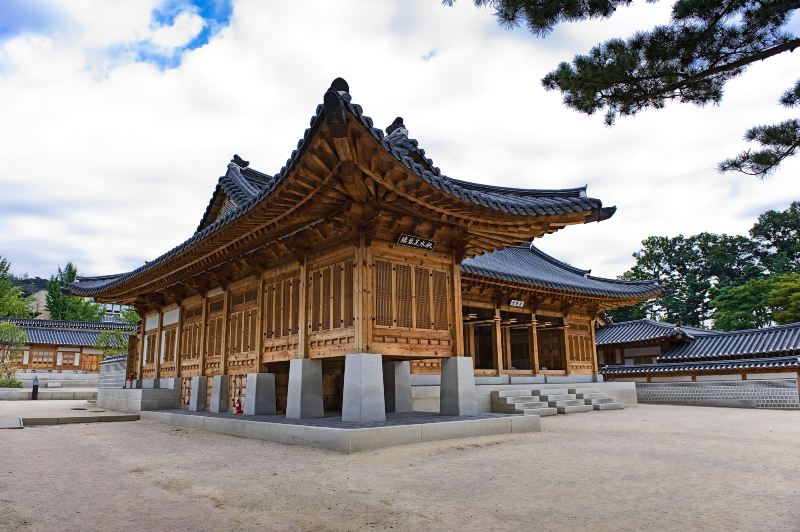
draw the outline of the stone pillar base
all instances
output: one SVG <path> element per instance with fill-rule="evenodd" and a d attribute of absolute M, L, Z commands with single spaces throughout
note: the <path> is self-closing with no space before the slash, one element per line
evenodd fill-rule
<path fill-rule="evenodd" d="M 275 375 L 271 373 L 251 373 L 247 374 L 245 396 L 243 411 L 244 415 L 272 415 L 276 414 L 276 398 Z"/>
<path fill-rule="evenodd" d="M 228 411 L 229 395 L 229 380 L 227 375 L 215 375 L 212 379 L 212 386 L 210 403 L 209 408 L 209 412 L 219 413 Z"/>
<path fill-rule="evenodd" d="M 322 361 L 318 359 L 294 359 L 290 361 L 289 379 L 287 396 L 286 417 L 291 419 L 314 418 L 324 417 L 324 411 L 322 381 Z"/>
<path fill-rule="evenodd" d="M 473 361 L 472 357 L 454 356 L 443 360 L 441 374 L 440 401 L 440 414 L 454 416 L 477 416 L 477 405 Z"/>
<path fill-rule="evenodd" d="M 396 412 L 400 413 L 413 411 L 413 405 L 410 366 L 410 362 L 406 361 L 399 362 L 395 361 L 385 361 L 383 365 L 384 399 L 386 412 Z"/>
<path fill-rule="evenodd" d="M 384 398 L 384 386 L 382 360 L 382 356 L 375 354 L 348 354 L 345 358 L 344 382 L 342 412 L 342 420 L 356 422 L 384 421 L 386 417 Z"/>
<path fill-rule="evenodd" d="M 196 376 L 191 378 L 191 384 L 190 399 L 188 407 L 189 411 L 196 411 L 205 410 L 205 403 L 207 392 L 207 377 L 203 376 Z"/>

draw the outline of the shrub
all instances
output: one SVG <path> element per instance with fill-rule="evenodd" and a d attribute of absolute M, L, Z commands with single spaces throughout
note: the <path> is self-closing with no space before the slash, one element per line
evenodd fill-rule
<path fill-rule="evenodd" d="M 4 377 L 0 376 L 0 388 L 22 388 L 22 383 L 14 377 Z"/>

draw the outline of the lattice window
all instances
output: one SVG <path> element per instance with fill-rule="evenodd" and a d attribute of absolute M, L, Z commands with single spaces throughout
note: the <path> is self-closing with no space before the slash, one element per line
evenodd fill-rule
<path fill-rule="evenodd" d="M 202 315 L 202 307 L 198 306 L 193 308 L 187 308 L 183 310 L 183 322 L 180 335 L 180 351 L 182 360 L 199 358 L 201 349 L 200 343 L 201 339 Z"/>
<path fill-rule="evenodd" d="M 146 333 L 145 337 L 146 347 L 146 351 L 145 364 L 154 364 L 156 359 L 157 333 L 156 331 L 151 331 L 153 332 Z"/>
<path fill-rule="evenodd" d="M 397 303 L 396 316 L 396 326 L 406 328 L 412 328 L 412 311 L 413 297 L 411 279 L 411 266 L 404 264 L 397 264 L 395 267 L 396 291 L 396 299 Z"/>
<path fill-rule="evenodd" d="M 413 267 L 404 263 L 380 259 L 375 261 L 376 325 L 444 331 L 449 330 L 449 304 L 451 300 L 449 289 L 449 276 L 446 271 L 417 266 Z"/>
<path fill-rule="evenodd" d="M 221 314 L 224 307 L 224 296 L 220 296 L 209 301 L 209 305 L 206 329 L 206 352 L 209 358 L 221 357 L 222 353 L 223 326 L 224 316 Z"/>
<path fill-rule="evenodd" d="M 264 339 L 283 338 L 298 333 L 299 306 L 299 276 L 264 283 Z"/>
<path fill-rule="evenodd" d="M 228 325 L 228 352 L 232 354 L 251 352 L 255 350 L 257 310 L 257 297 L 258 289 L 254 286 L 250 286 L 231 292 L 231 304 Z"/>
<path fill-rule="evenodd" d="M 62 366 L 74 366 L 75 353 L 73 352 L 64 352 L 60 355 L 62 355 Z"/>
<path fill-rule="evenodd" d="M 175 326 L 163 330 L 163 338 L 164 346 L 163 350 L 164 356 L 164 361 L 171 361 L 175 359 L 175 350 L 177 338 L 177 327 Z"/>
<path fill-rule="evenodd" d="M 448 330 L 449 326 L 448 315 L 448 282 L 447 274 L 442 271 L 433 270 L 431 277 L 432 282 L 433 316 L 433 328 L 436 330 Z"/>
<path fill-rule="evenodd" d="M 430 280 L 431 274 L 430 269 L 418 266 L 414 268 L 415 278 L 416 328 L 423 329 L 431 329 L 431 317 Z"/>
<path fill-rule="evenodd" d="M 375 267 L 376 291 L 376 325 L 381 326 L 393 326 L 392 311 L 392 267 L 390 262 L 382 260 L 375 260 Z"/>
<path fill-rule="evenodd" d="M 30 353 L 31 366 L 35 368 L 40 367 L 52 367 L 54 362 L 55 353 L 52 351 L 32 350 Z"/>
<path fill-rule="evenodd" d="M 312 332 L 333 330 L 353 326 L 353 270 L 356 266 L 351 258 L 346 260 L 311 272 L 310 280 L 312 285 L 310 304 L 311 328 Z"/>

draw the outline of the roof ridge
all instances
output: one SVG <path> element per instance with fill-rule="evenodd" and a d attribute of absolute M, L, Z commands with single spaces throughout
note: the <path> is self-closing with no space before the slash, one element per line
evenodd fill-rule
<path fill-rule="evenodd" d="M 798 328 L 800 330 L 800 322 L 796 322 L 794 323 L 777 325 L 759 328 L 745 329 L 730 331 L 715 331 L 720 334 L 714 335 L 710 335 L 711 337 L 724 335 L 729 336 L 741 334 L 756 333 L 768 333 L 777 330 Z"/>
<path fill-rule="evenodd" d="M 558 266 L 583 276 L 588 276 L 591 271 L 575 267 L 557 259 L 546 253 L 536 246 L 531 242 L 529 247 L 529 251 L 540 256 L 544 259 Z"/>
<path fill-rule="evenodd" d="M 22 327 L 41 328 L 86 329 L 115 329 L 135 331 L 138 326 L 134 324 L 118 322 L 99 322 L 72 320 L 53 320 L 47 319 L 17 318 L 1 317 L 0 322 L 7 322 L 14 323 Z"/>

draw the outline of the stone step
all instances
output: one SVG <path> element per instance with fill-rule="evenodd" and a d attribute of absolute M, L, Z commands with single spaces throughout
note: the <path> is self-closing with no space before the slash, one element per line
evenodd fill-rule
<path fill-rule="evenodd" d="M 608 397 L 608 395 L 604 393 L 598 392 L 592 392 L 590 393 L 578 393 L 577 392 L 576 397 L 580 399 L 587 399 L 604 398 Z"/>
<path fill-rule="evenodd" d="M 549 401 L 548 404 L 551 407 L 555 407 L 560 408 L 566 406 L 586 406 L 584 400 L 574 399 L 569 399 L 565 400 Z"/>
<path fill-rule="evenodd" d="M 580 412 L 587 412 L 593 410 L 593 405 L 576 405 L 572 406 L 572 405 L 561 406 L 557 407 L 558 414 L 564 414 Z"/>
<path fill-rule="evenodd" d="M 535 395 L 564 395 L 570 393 L 567 389 L 547 388 L 542 389 L 533 389 L 532 392 Z"/>
<path fill-rule="evenodd" d="M 503 398 L 507 404 L 517 403 L 521 403 L 535 401 L 539 401 L 539 396 L 527 395 L 525 396 L 521 396 L 507 397 Z"/>
<path fill-rule="evenodd" d="M 528 408 L 524 409 L 521 413 L 528 415 L 551 416 L 559 414 L 556 408 L 544 407 L 539 408 Z"/>
<path fill-rule="evenodd" d="M 611 410 L 624 409 L 624 405 L 621 403 L 611 402 L 613 403 L 594 404 L 593 407 L 594 410 Z"/>
<path fill-rule="evenodd" d="M 589 404 L 594 405 L 614 403 L 617 402 L 612 398 L 608 397 L 604 397 L 602 398 L 598 398 L 584 399 L 585 404 Z"/>
<path fill-rule="evenodd" d="M 497 404 L 492 406 L 492 412 L 516 413 L 526 409 L 541 408 L 545 408 L 549 406 L 547 402 L 532 401 L 532 402 L 505 404 Z"/>
<path fill-rule="evenodd" d="M 491 397 L 497 397 L 502 398 L 506 397 L 525 396 L 529 396 L 536 393 L 531 391 L 531 389 L 518 389 L 514 390 L 499 390 L 491 391 Z"/>
<path fill-rule="evenodd" d="M 553 395 L 547 394 L 549 395 L 540 395 L 538 400 L 545 401 L 554 401 L 571 400 L 575 400 L 576 396 L 573 394 L 563 394 Z"/>
<path fill-rule="evenodd" d="M 567 393 L 572 393 L 576 394 L 583 393 L 601 393 L 601 391 L 597 389 L 591 388 L 569 388 Z"/>

